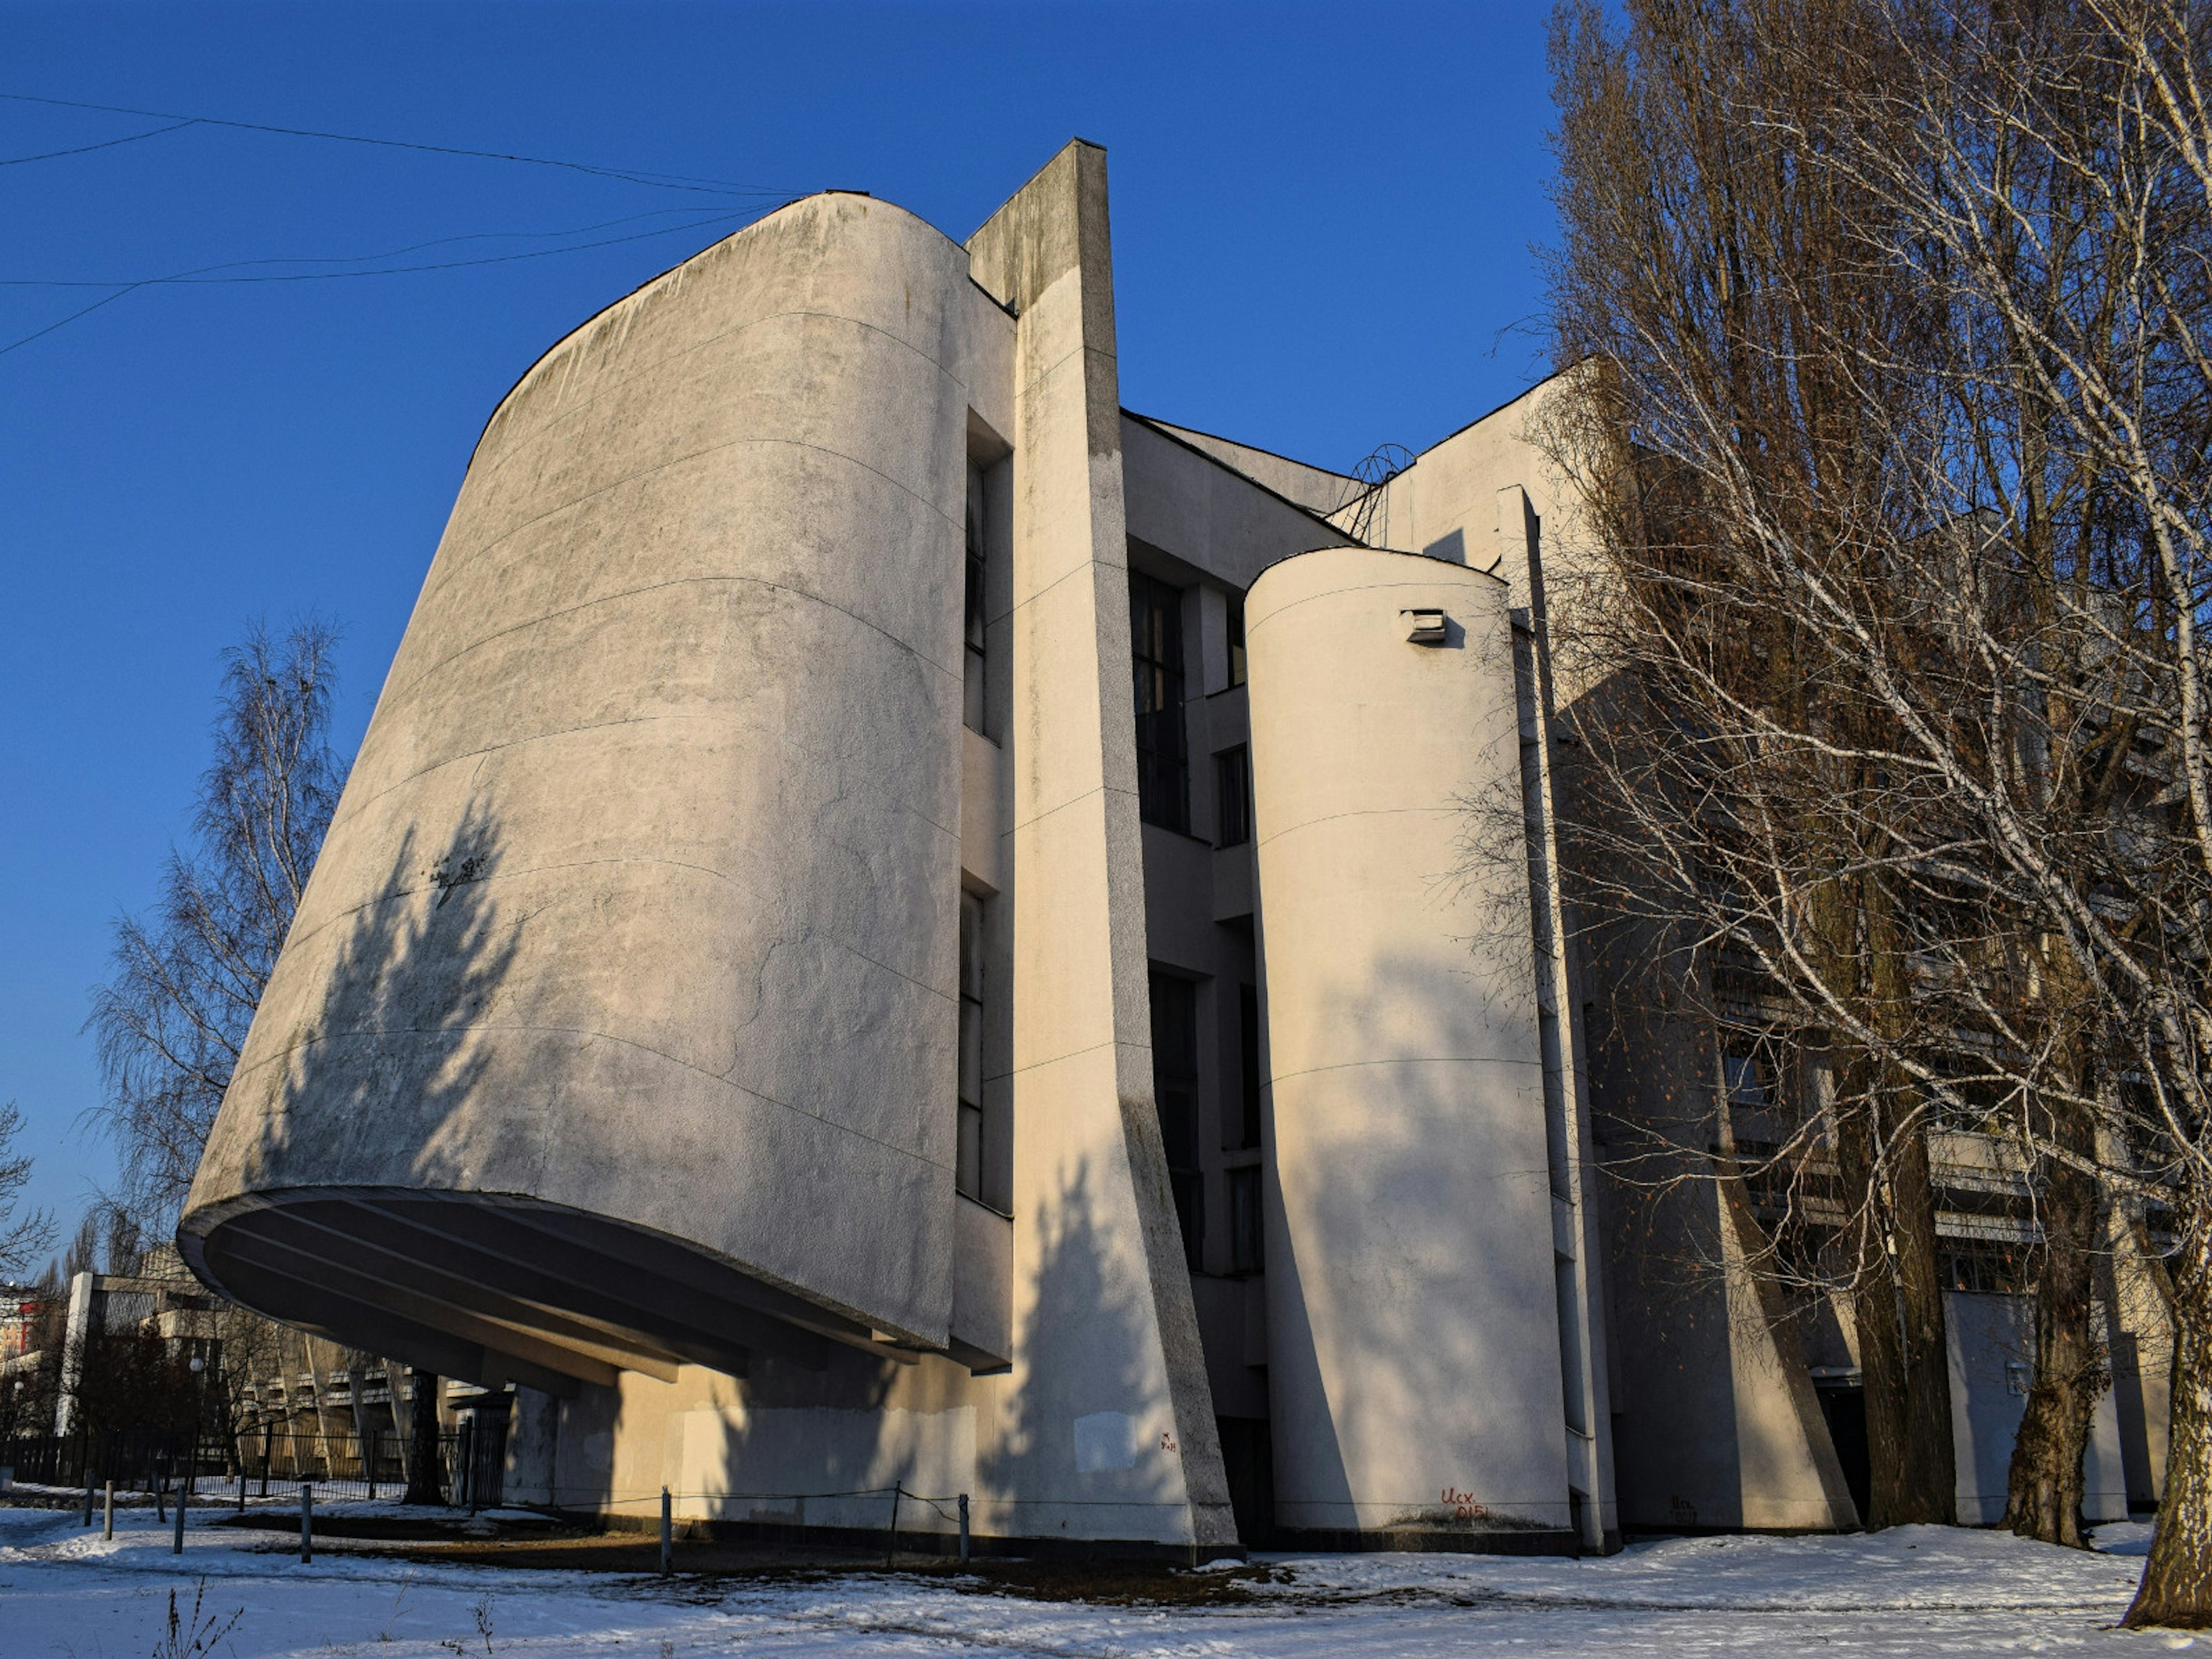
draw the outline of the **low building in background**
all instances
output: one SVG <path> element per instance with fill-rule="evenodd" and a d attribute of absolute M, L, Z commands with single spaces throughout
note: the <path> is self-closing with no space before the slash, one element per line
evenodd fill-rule
<path fill-rule="evenodd" d="M 643 1523 L 669 1491 L 688 1522 L 878 1528 L 896 1488 L 910 1528 L 1017 1542 L 1213 1553 L 1255 1544 L 1482 1549 L 1607 1548 L 1627 1526 L 1850 1528 L 1864 1498 L 1848 1331 L 1778 1315 L 1723 1270 L 1686 1289 L 1646 1271 L 1650 1237 L 1601 1176 L 1604 1122 L 1662 1113 L 1661 1074 L 1725 1087 L 1725 1036 L 1620 1060 L 1596 1058 L 1607 989 L 1576 948 L 1557 867 L 1544 560 L 1572 547 L 1576 504 L 1537 440 L 1548 383 L 1431 447 L 1341 473 L 1121 408 L 1103 151 L 1073 143 L 963 245 L 890 204 L 837 191 L 791 204 L 641 288 L 552 349 L 485 428 L 208 1148 L 178 1240 L 204 1283 L 312 1336 L 262 1405 L 392 1428 L 390 1373 L 340 1356 L 384 1352 L 513 1402 L 506 1496 Z M 1962 1504 L 1984 1517 L 2017 1413 L 2018 1299 L 1962 1279 L 1953 1318 Z M 2100 1416 L 2091 1512 L 2124 1513 L 2130 1467 L 2154 1486 L 2156 1401 Z M 1470 857 L 1471 804 L 1504 799 L 1527 825 L 1526 857 Z M 1990 1191 L 2020 1184 L 1963 1136 L 1952 1162 Z"/>

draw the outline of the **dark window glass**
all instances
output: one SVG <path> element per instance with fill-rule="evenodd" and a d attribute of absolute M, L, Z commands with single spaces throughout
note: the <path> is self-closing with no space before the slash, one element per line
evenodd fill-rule
<path fill-rule="evenodd" d="M 984 522 L 986 506 L 981 471 L 972 465 L 968 468 L 965 548 L 963 720 L 969 727 L 982 732 L 986 728 L 986 578 L 988 568 Z"/>
<path fill-rule="evenodd" d="M 1181 591 L 1133 571 L 1129 578 L 1136 737 L 1140 813 L 1144 820 L 1180 831 L 1188 830 L 1188 763 L 1184 722 Z"/>
<path fill-rule="evenodd" d="M 1740 1048 L 1732 1048 L 1723 1054 L 1723 1082 L 1729 1104 L 1763 1111 L 1770 1103 L 1763 1067 L 1757 1054 Z"/>
<path fill-rule="evenodd" d="M 1188 1265 L 1195 1272 L 1200 1265 L 1203 1231 L 1203 1181 L 1198 1148 L 1197 987 L 1190 981 L 1155 971 L 1150 979 L 1155 1093 L 1164 1151 Z"/>
<path fill-rule="evenodd" d="M 1257 1165 L 1230 1170 L 1228 1177 L 1229 1212 L 1232 1273 L 1257 1273 L 1264 1269 L 1261 1208 L 1261 1170 Z"/>
<path fill-rule="evenodd" d="M 1244 604 L 1242 595 L 1232 595 L 1228 598 L 1226 615 L 1226 637 L 1229 687 L 1243 685 L 1247 680 Z"/>
<path fill-rule="evenodd" d="M 1261 1145 L 1261 1085 L 1259 997 L 1255 986 L 1240 986 L 1240 1040 L 1241 1076 L 1240 1147 L 1254 1147 Z"/>
<path fill-rule="evenodd" d="M 1224 848 L 1245 843 L 1251 838 L 1251 822 L 1249 750 L 1243 744 L 1214 755 L 1218 827 L 1217 845 Z"/>
<path fill-rule="evenodd" d="M 956 1185 L 958 1192 L 980 1199 L 982 1189 L 984 963 L 983 907 L 981 899 L 963 891 L 961 896 L 959 934 L 959 1010 Z"/>

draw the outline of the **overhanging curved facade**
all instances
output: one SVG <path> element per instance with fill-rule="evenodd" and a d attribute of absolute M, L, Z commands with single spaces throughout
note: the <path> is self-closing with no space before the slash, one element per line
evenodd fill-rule
<path fill-rule="evenodd" d="M 969 280 L 965 252 L 907 213 L 856 196 L 830 194 L 790 207 L 621 301 L 550 352 L 503 402 L 480 442 L 193 1191 L 183 1240 L 210 1282 L 286 1318 L 360 1330 L 467 1375 L 602 1379 L 629 1354 L 714 1358 L 770 1339 L 815 1357 L 825 1339 L 944 1348 L 951 1333 L 954 1123 L 939 1107 L 956 1044 L 964 465 L 977 330 L 1009 327 Z"/>

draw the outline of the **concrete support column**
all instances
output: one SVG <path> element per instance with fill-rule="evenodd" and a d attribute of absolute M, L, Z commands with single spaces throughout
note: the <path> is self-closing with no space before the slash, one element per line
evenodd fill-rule
<path fill-rule="evenodd" d="M 1154 1538 L 1225 1547 L 1236 1535 L 1152 1096 L 1117 379 L 1103 151 L 1073 143 L 969 240 L 975 278 L 1017 315 L 1012 617 L 1012 708 L 1005 735 L 1012 776 L 1016 1409 L 1021 1430 L 1007 1468 L 1029 1493 L 1018 1510 L 983 1513 L 988 1529 L 1057 1535 Z"/>

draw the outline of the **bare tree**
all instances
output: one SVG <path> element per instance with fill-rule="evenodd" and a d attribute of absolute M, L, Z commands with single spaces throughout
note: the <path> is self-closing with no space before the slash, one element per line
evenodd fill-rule
<path fill-rule="evenodd" d="M 0 1279 L 16 1278 L 26 1272 L 35 1257 L 50 1247 L 54 1231 L 51 1213 L 40 1210 L 20 1210 L 21 1194 L 31 1175 L 33 1162 L 28 1155 L 18 1152 L 15 1145 L 22 1126 L 21 1113 L 15 1102 L 0 1104 Z"/>
<path fill-rule="evenodd" d="M 99 1115 L 118 1149 L 122 1179 L 106 1209 L 111 1270 L 130 1271 L 142 1240 L 171 1235 L 260 998 L 295 913 L 339 793 L 345 769 L 328 744 L 337 631 L 310 619 L 277 635 L 258 625 L 224 656 L 223 692 L 214 728 L 214 760 L 201 779 L 191 852 L 169 855 L 160 902 L 149 915 L 118 919 L 110 980 L 96 990 L 88 1028 L 96 1035 L 107 1097 Z M 279 1370 L 298 1336 L 245 1309 L 222 1303 L 204 1316 L 218 1367 L 204 1386 L 209 1419 L 235 1433 L 245 1423 L 250 1387 Z M 164 1374 L 149 1360 L 118 1369 L 123 1382 L 150 1382 Z M 183 1272 L 173 1252 L 155 1250 L 164 1270 Z M 89 1256 L 100 1220 L 88 1217 L 85 1254 Z M 137 1409 L 118 1397 L 110 1414 Z"/>
<path fill-rule="evenodd" d="M 170 854 L 160 901 L 150 915 L 118 919 L 111 978 L 95 990 L 88 1029 L 96 1035 L 107 1097 L 99 1114 L 119 1152 L 123 1181 L 117 1201 L 153 1236 L 167 1237 L 174 1221 L 332 813 L 345 769 L 328 744 L 336 630 L 311 619 L 277 636 L 258 625 L 224 656 L 223 696 L 214 726 L 215 759 L 200 781 L 192 852 Z"/>
<path fill-rule="evenodd" d="M 1740 1207 L 1758 1190 L 1801 1201 L 1745 1263 L 1802 1290 L 1839 1294 L 1852 1314 L 1865 1387 L 1874 1525 L 1951 1520 L 1954 1504 L 1948 1372 L 1925 1104 L 1888 1053 L 1920 1027 L 1904 896 L 1878 876 L 1895 857 L 1885 828 L 1899 782 L 1880 765 L 1892 720 L 1876 700 L 1835 673 L 1765 571 L 1750 521 L 1700 471 L 1716 444 L 1791 543 L 1819 548 L 1845 580 L 1866 582 L 1863 526 L 1880 520 L 1885 488 L 1863 392 L 1844 368 L 1910 353 L 1923 319 L 1856 249 L 1869 202 L 1778 160 L 1747 112 L 1771 107 L 1823 123 L 1838 100 L 1837 66 L 1879 76 L 1875 53 L 1839 50 L 1865 23 L 1851 0 L 1793 6 L 1792 27 L 1826 47 L 1821 64 L 1761 51 L 1755 7 L 1632 4 L 1619 36 L 1594 4 L 1563 11 L 1554 40 L 1562 245 L 1553 262 L 1553 324 L 1562 356 L 1592 367 L 1571 377 L 1547 437 L 1580 491 L 1595 549 L 1555 586 L 1553 648 L 1566 682 L 1583 689 L 1565 714 L 1574 757 L 1561 770 L 1577 802 L 1563 848 L 1582 913 L 1611 926 L 1593 949 L 1652 1006 L 1673 1006 L 1687 1024 L 1728 1024 L 1803 1079 L 1820 1109 L 1740 1135 L 1718 1062 L 1706 1085 L 1711 1106 L 1651 1131 L 1640 1179 L 1723 1179 Z M 1796 921 L 1790 944 L 1850 1016 L 1840 1023 L 1795 993 L 1761 907 L 1780 900 Z M 1795 746 L 1768 741 L 1768 725 L 1810 735 Z"/>
<path fill-rule="evenodd" d="M 1914 1135 L 1965 1127 L 2014 1147 L 2038 1207 L 2037 1374 L 2013 1468 L 2010 1523 L 2039 1536 L 2078 1540 L 2081 1449 L 2103 1367 L 2088 1322 L 2088 1263 L 2111 1214 L 2166 1285 L 2176 1370 L 2165 1504 L 2132 1623 L 2212 1623 L 2212 1023 L 2205 979 L 2212 901 L 2212 775 L 2202 634 L 2212 592 L 2212 128 L 2203 93 L 2204 10 L 2154 0 L 2011 8 L 1747 0 L 1719 11 L 1749 70 L 1717 76 L 1704 118 L 1759 163 L 1659 198 L 1659 227 L 1612 253 L 1573 187 L 1605 191 L 1571 155 L 1560 291 L 1563 345 L 1603 356 L 1555 438 L 1599 501 L 1593 568 L 1615 622 L 1584 632 L 1594 660 L 1636 689 L 1627 737 L 1588 723 L 1599 794 L 1667 850 L 1600 836 L 1639 892 L 1707 954 L 1735 953 L 1777 992 L 1794 1036 L 1862 1068 L 1876 1188 L 1911 1183 Z M 1830 216 L 1823 243 L 1749 234 L 1729 185 L 1747 175 L 1805 193 Z M 1834 1104 L 1796 1143 L 1798 1167 L 1850 1135 Z M 1631 8 L 1663 58 L 1682 15 Z M 1890 296 L 1888 326 L 1863 325 L 1869 289 Z"/>

